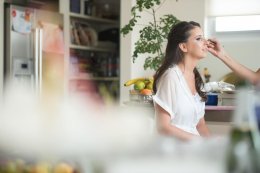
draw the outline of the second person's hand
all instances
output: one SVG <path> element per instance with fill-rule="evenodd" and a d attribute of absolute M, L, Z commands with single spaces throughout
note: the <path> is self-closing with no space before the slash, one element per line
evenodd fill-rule
<path fill-rule="evenodd" d="M 207 47 L 208 45 L 208 51 L 213 55 L 221 59 L 226 55 L 226 53 L 224 49 L 221 45 L 219 41 L 218 40 L 214 38 L 211 38 L 207 40 L 208 42 Z"/>

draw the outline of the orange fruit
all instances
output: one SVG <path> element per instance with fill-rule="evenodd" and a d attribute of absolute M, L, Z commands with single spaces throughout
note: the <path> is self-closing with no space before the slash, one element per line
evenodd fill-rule
<path fill-rule="evenodd" d="M 140 89 L 140 94 L 145 95 L 152 95 L 152 93 L 153 93 L 151 89 L 142 89 L 141 91 Z"/>

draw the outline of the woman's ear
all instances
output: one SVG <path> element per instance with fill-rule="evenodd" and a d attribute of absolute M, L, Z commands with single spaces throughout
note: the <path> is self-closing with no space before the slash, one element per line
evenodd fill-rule
<path fill-rule="evenodd" d="M 187 52 L 187 47 L 185 43 L 181 43 L 180 42 L 179 47 L 183 52 Z"/>

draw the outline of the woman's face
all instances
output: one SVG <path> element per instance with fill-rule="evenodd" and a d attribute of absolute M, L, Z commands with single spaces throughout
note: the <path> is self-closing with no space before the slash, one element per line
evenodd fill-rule
<path fill-rule="evenodd" d="M 196 58 L 200 59 L 206 57 L 208 51 L 207 50 L 207 41 L 204 37 L 204 35 L 202 29 L 199 27 L 195 27 L 194 29 L 190 30 L 190 36 L 185 44 L 186 44 L 186 51 L 185 53 L 190 56 Z"/>

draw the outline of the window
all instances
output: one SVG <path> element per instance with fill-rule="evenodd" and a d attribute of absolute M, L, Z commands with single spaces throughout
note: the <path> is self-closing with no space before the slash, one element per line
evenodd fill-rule
<path fill-rule="evenodd" d="M 226 16 L 216 17 L 216 23 L 215 28 L 216 32 L 221 32 L 240 31 L 253 31 L 260 30 L 260 15 L 247 15 L 245 16 Z"/>

